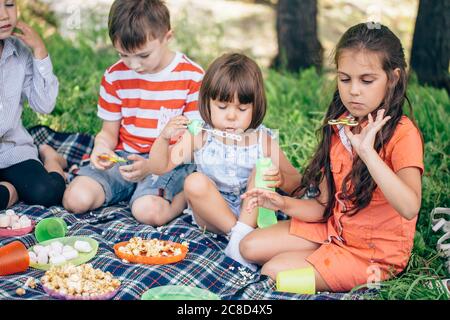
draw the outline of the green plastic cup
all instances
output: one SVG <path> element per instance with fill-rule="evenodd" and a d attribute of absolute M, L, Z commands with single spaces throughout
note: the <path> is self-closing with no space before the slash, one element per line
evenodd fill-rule
<path fill-rule="evenodd" d="M 276 285 L 277 291 L 293 293 L 300 294 L 315 294 L 315 275 L 313 267 L 307 267 L 305 268 L 295 269 L 283 271 L 278 273 L 276 280 Z"/>
<path fill-rule="evenodd" d="M 42 220 L 36 225 L 35 230 L 35 236 L 38 242 L 42 242 L 56 238 L 65 237 L 67 230 L 67 225 L 62 218 L 53 217 L 51 218 L 47 218 Z"/>

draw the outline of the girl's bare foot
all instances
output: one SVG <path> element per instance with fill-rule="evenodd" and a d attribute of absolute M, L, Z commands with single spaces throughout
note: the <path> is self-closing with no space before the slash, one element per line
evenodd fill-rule
<path fill-rule="evenodd" d="M 66 181 L 66 175 L 64 171 L 68 165 L 66 160 L 63 156 L 59 154 L 49 145 L 44 144 L 39 147 L 39 155 L 41 159 L 44 164 L 44 166 L 48 172 L 58 172 Z"/>

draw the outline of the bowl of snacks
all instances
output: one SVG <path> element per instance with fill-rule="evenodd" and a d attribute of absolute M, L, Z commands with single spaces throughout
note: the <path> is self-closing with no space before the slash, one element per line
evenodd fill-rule
<path fill-rule="evenodd" d="M 109 272 L 104 272 L 99 269 L 94 269 L 91 264 L 84 264 L 77 266 L 69 264 L 58 266 L 53 266 L 48 270 L 44 274 L 40 281 L 44 290 L 49 296 L 57 299 L 70 300 L 108 300 L 113 298 L 117 293 L 122 283 Z"/>
<path fill-rule="evenodd" d="M 178 262 L 184 259 L 188 251 L 188 246 L 186 242 L 182 244 L 164 240 L 153 239 L 145 240 L 139 237 L 132 237 L 129 241 L 117 243 L 114 247 L 115 254 L 125 262 L 145 264 L 169 264 Z"/>
<path fill-rule="evenodd" d="M 11 237 L 24 235 L 29 233 L 34 229 L 35 222 L 30 219 L 25 215 L 18 216 L 13 210 L 9 209 L 3 214 L 0 214 L 0 237 Z"/>
<path fill-rule="evenodd" d="M 42 242 L 30 248 L 28 251 L 30 258 L 30 266 L 37 269 L 44 270 L 49 270 L 54 265 L 61 265 L 67 263 L 77 266 L 85 263 L 92 259 L 96 255 L 98 248 L 98 242 L 92 238 L 80 236 L 58 238 Z"/>

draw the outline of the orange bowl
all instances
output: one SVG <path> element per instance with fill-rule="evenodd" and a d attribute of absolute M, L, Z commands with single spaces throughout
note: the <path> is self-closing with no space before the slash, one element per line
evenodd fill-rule
<path fill-rule="evenodd" d="M 165 243 L 169 243 L 175 247 L 181 249 L 181 255 L 171 256 L 150 257 L 144 256 L 138 256 L 124 253 L 119 251 L 119 248 L 127 245 L 129 241 L 124 241 L 126 242 L 121 242 L 114 245 L 114 250 L 116 255 L 121 259 L 127 260 L 129 262 L 141 264 L 159 265 L 166 264 L 170 264 L 178 262 L 185 258 L 188 251 L 187 247 L 181 244 L 168 241 L 164 241 Z"/>

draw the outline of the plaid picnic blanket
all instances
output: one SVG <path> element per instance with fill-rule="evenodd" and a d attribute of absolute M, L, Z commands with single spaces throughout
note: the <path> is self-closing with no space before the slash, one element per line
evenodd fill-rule
<path fill-rule="evenodd" d="M 225 237 L 206 232 L 193 225 L 191 216 L 183 214 L 165 226 L 156 228 L 138 223 L 132 216 L 129 207 L 125 204 L 102 208 L 93 212 L 80 215 L 74 215 L 57 206 L 49 208 L 38 206 L 28 206 L 20 202 L 12 208 L 18 213 L 28 215 L 37 222 L 41 219 L 54 216 L 63 218 L 68 226 L 68 236 L 87 236 L 99 242 L 98 254 L 89 262 L 96 268 L 110 272 L 122 282 L 119 292 L 114 298 L 126 300 L 139 299 L 145 291 L 151 288 L 167 285 L 185 285 L 206 289 L 226 300 L 242 299 L 247 300 L 292 299 L 306 300 L 361 299 L 367 297 L 364 292 L 348 294 L 344 293 L 321 293 L 314 295 L 299 295 L 275 291 L 275 282 L 267 277 L 251 271 L 225 255 L 223 251 L 227 242 Z M 189 250 L 185 259 L 175 264 L 153 266 L 125 263 L 114 254 L 113 245 L 118 242 L 125 241 L 136 235 L 145 239 L 154 238 L 189 243 Z M 85 134 L 73 133 L 57 133 L 43 125 L 29 129 L 37 144 L 48 143 L 65 156 L 70 165 L 81 163 L 83 156 L 91 151 L 93 144 L 93 137 Z M 0 277 L 0 299 L 50 299 L 39 284 L 35 289 L 27 288 L 24 296 L 19 297 L 15 292 L 17 288 L 23 286 L 28 277 L 41 278 L 45 271 L 29 268 L 26 272 L 18 274 Z M 0 238 L 0 247 L 16 240 L 20 240 L 29 248 L 37 243 L 33 233 L 27 235 L 13 238 Z M 98 217 L 115 217 L 103 222 Z"/>

